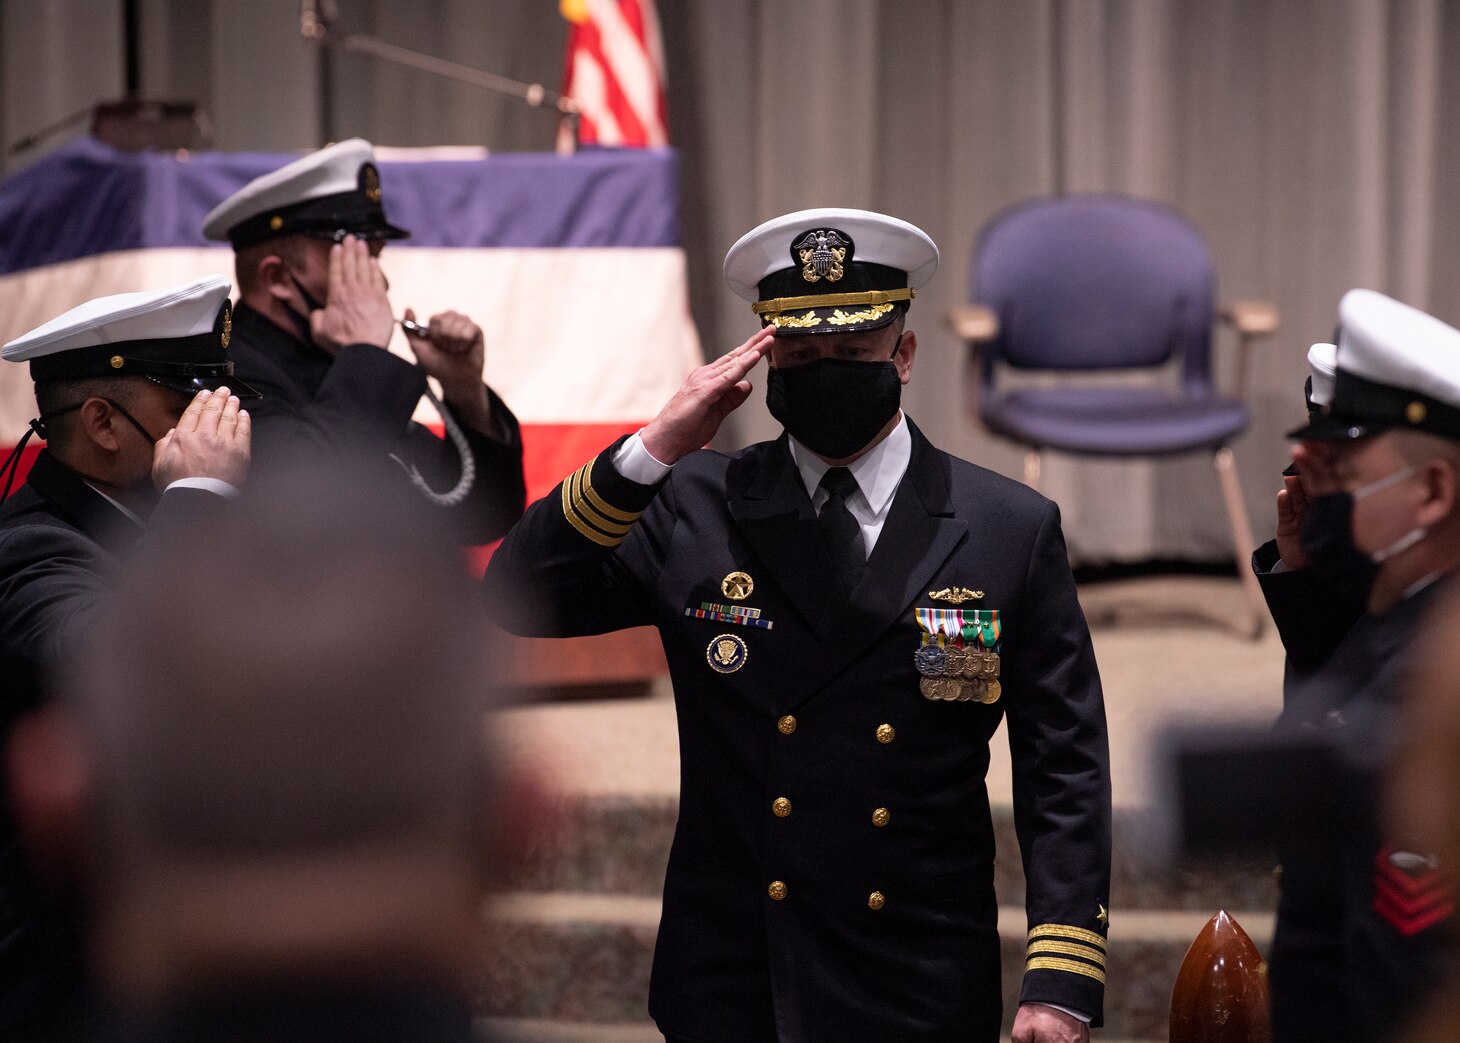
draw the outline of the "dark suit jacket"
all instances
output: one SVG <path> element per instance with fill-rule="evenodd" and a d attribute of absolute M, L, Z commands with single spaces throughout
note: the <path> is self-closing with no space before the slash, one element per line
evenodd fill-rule
<path fill-rule="evenodd" d="M 1364 614 L 1368 594 L 1341 576 L 1327 575 L 1314 568 L 1272 572 L 1280 559 L 1275 541 L 1269 540 L 1253 553 L 1252 566 L 1287 654 L 1290 677 L 1311 674 L 1330 657 L 1348 631 Z M 1293 687 L 1290 679 L 1285 685 L 1285 694 Z"/>
<path fill-rule="evenodd" d="M 1284 850 L 1277 924 L 1270 957 L 1275 1043 L 1293 1043 L 1314 1039 L 1376 1043 L 1394 1034 L 1435 986 L 1441 968 L 1456 957 L 1448 935 L 1454 920 L 1446 911 L 1454 895 L 1440 872 L 1394 861 L 1382 827 L 1379 802 L 1383 778 L 1398 739 L 1398 714 L 1415 666 L 1410 650 L 1438 596 L 1454 579 L 1444 579 L 1422 589 L 1382 616 L 1363 615 L 1333 641 L 1333 649 L 1318 667 L 1302 675 L 1290 674 L 1278 728 L 1328 737 L 1337 752 L 1338 776 L 1323 782 L 1343 824 L 1319 843 Z M 1297 626 L 1305 603 L 1297 601 L 1274 606 L 1275 617 L 1286 607 L 1299 617 L 1284 621 Z M 1311 787 L 1310 780 L 1294 780 L 1294 786 Z"/>
<path fill-rule="evenodd" d="M 332 463 L 359 453 L 390 454 L 417 467 L 429 485 L 440 492 L 451 488 L 461 471 L 455 448 L 410 418 L 427 385 L 424 369 L 370 345 L 346 345 L 334 357 L 286 332 L 245 303 L 235 307 L 229 354 L 238 375 L 264 396 L 245 404 L 253 419 L 253 454 L 255 470 L 311 457 Z M 505 404 L 489 389 L 494 430 L 483 434 L 460 422 L 477 464 L 475 485 L 466 499 L 448 511 L 462 544 L 485 544 L 502 535 L 521 515 L 526 497 L 519 423 Z M 401 495 L 419 495 L 399 468 L 390 465 L 390 480 L 399 479 Z"/>
<path fill-rule="evenodd" d="M 665 1032 L 716 1041 L 997 1040 L 1000 1025 L 999 956 L 993 876 L 994 836 L 985 782 L 991 735 L 1007 715 L 1014 770 L 1015 815 L 1028 881 L 1027 912 L 1034 937 L 1021 999 L 1062 1004 L 1101 1017 L 1110 840 L 1108 765 L 1102 694 L 1086 627 L 1069 570 L 1056 506 L 1025 487 L 937 451 L 914 427 L 912 457 L 859 587 L 848 600 L 836 596 L 828 551 L 784 437 L 727 456 L 705 450 L 680 461 L 660 487 L 637 486 L 614 471 L 610 449 L 533 507 L 500 547 L 485 576 L 487 593 L 502 624 L 516 632 L 567 636 L 653 623 L 660 631 L 675 687 L 682 770 L 679 820 L 668 868 L 649 1010 Z M 953 584 L 985 592 L 975 607 L 1002 612 L 1003 696 L 994 704 L 929 701 L 918 690 L 916 607 L 949 607 L 928 595 Z M 768 629 L 686 616 L 704 603 L 727 603 L 721 580 L 736 570 L 750 574 L 755 588 L 739 605 L 759 609 Z M 745 660 L 731 673 L 711 668 L 721 634 L 744 641 Z M 789 815 L 772 813 L 779 796 L 791 802 Z M 767 891 L 775 880 L 786 886 L 782 901 Z M 885 827 L 873 823 L 878 808 L 890 813 Z"/>
<path fill-rule="evenodd" d="M 0 708 L 0 744 L 16 719 L 45 700 L 50 672 L 82 648 L 101 610 L 108 575 L 118 557 L 142 539 L 165 540 L 176 525 L 199 524 L 226 506 L 222 498 L 206 491 L 180 489 L 167 493 L 156 506 L 145 530 L 123 514 L 45 450 L 37 458 L 27 480 L 0 508 Z M 57 902 L 38 884 L 24 858 L 6 802 L 0 801 L 0 1038 L 41 1038 L 60 1016 L 74 1013 L 74 990 L 81 979 L 76 910 Z"/>

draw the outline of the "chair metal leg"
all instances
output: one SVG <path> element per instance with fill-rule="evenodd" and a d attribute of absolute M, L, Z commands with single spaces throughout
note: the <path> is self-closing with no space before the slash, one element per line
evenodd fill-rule
<path fill-rule="evenodd" d="M 1035 491 L 1039 491 L 1042 466 L 1042 454 L 1037 450 L 1031 450 L 1026 453 L 1024 460 L 1024 483 Z"/>
<path fill-rule="evenodd" d="M 1251 559 L 1255 544 L 1236 468 L 1235 459 L 1230 447 L 1222 447 L 1215 453 L 1213 462 L 1219 477 L 1226 509 L 1233 537 L 1238 576 L 1249 604 L 1250 620 L 1246 635 L 1255 641 L 1261 634 L 1267 618 L 1266 604 L 1256 577 L 1252 570 Z"/>

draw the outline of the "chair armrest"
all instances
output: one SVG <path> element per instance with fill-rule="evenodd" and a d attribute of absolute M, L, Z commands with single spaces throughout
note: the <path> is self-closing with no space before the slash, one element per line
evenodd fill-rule
<path fill-rule="evenodd" d="M 971 304 L 954 307 L 947 313 L 946 320 L 949 326 L 961 339 L 975 344 L 988 342 L 997 338 L 999 331 L 999 319 L 994 311 L 982 305 Z"/>
<path fill-rule="evenodd" d="M 1261 300 L 1235 300 L 1224 306 L 1221 315 L 1223 322 L 1234 328 L 1238 334 L 1238 348 L 1235 377 L 1235 393 L 1238 398 L 1245 398 L 1249 365 L 1249 355 L 1252 344 L 1256 339 L 1273 334 L 1279 328 L 1279 313 L 1275 306 Z"/>
<path fill-rule="evenodd" d="M 1223 321 L 1245 336 L 1260 336 L 1272 334 L 1279 328 L 1280 320 L 1278 309 L 1268 302 L 1257 300 L 1235 300 L 1226 305 L 1222 310 L 1221 316 Z"/>

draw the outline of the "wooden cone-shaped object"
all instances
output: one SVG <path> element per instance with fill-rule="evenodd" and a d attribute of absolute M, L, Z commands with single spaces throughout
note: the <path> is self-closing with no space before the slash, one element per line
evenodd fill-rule
<path fill-rule="evenodd" d="M 1219 911 L 1205 926 L 1190 947 L 1180 967 L 1172 994 L 1169 1043 L 1271 1043 L 1270 998 L 1266 964 L 1248 934 L 1224 911 Z"/>

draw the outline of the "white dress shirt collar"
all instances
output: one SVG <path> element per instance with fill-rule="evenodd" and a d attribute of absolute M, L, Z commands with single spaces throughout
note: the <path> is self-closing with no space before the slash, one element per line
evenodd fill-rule
<path fill-rule="evenodd" d="M 873 515 L 883 517 L 910 462 L 912 441 L 906 414 L 900 414 L 898 424 L 882 442 L 847 466 L 857 483 L 859 491 Z M 819 485 L 830 465 L 798 442 L 794 437 L 789 437 L 789 444 L 792 457 L 810 498 L 815 502 Z"/>

